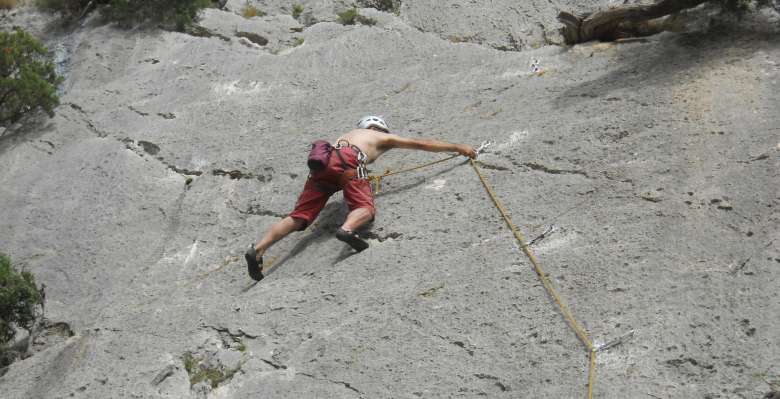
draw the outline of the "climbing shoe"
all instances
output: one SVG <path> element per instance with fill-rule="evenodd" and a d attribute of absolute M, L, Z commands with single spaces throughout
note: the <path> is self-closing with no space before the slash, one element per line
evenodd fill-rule
<path fill-rule="evenodd" d="M 261 281 L 264 277 L 262 273 L 262 267 L 263 261 L 261 256 L 258 262 L 256 250 L 252 244 L 245 254 L 245 259 L 247 263 L 249 276 L 256 281 Z"/>
<path fill-rule="evenodd" d="M 336 238 L 348 244 L 354 249 L 359 252 L 364 250 L 368 248 L 369 244 L 358 236 L 356 232 L 350 232 L 340 228 L 336 233 Z"/>

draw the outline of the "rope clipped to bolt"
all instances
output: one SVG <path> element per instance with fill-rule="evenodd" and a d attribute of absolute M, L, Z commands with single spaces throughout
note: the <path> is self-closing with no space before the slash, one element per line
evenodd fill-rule
<path fill-rule="evenodd" d="M 587 332 L 574 317 L 572 313 L 555 289 L 546 273 L 542 269 L 536 257 L 522 234 L 512 221 L 506 209 L 499 200 L 496 194 L 479 169 L 477 161 L 470 158 L 469 162 L 492 201 L 516 239 L 522 250 L 532 264 L 537 275 L 549 296 L 554 300 L 565 320 L 581 342 L 589 354 L 589 359 L 587 391 L 587 398 L 592 399 L 593 388 L 595 384 L 596 355 L 599 348 L 594 345 Z M 380 193 L 382 178 L 425 168 L 460 156 L 454 155 L 436 161 L 396 171 L 386 170 L 383 174 L 368 176 L 369 180 L 374 184 L 375 193 Z M 484 151 L 492 143 L 485 142 L 475 151 L 479 154 Z"/>
<path fill-rule="evenodd" d="M 388 168 L 382 175 L 371 175 L 367 177 L 369 181 L 373 184 L 374 188 L 374 193 L 378 194 L 381 188 L 382 179 L 386 177 L 394 175 L 408 172 L 432 166 L 455 158 L 460 155 L 452 155 L 452 156 L 428 163 L 396 171 L 390 171 Z"/>
<path fill-rule="evenodd" d="M 374 194 L 378 194 L 381 189 L 381 184 L 383 178 L 425 168 L 459 157 L 461 154 L 456 154 L 451 156 L 434 161 L 395 171 L 391 171 L 390 169 L 386 169 L 385 172 L 380 175 L 370 175 L 366 178 L 374 185 Z M 475 150 L 477 154 L 483 151 L 492 144 L 490 141 L 485 141 Z"/>

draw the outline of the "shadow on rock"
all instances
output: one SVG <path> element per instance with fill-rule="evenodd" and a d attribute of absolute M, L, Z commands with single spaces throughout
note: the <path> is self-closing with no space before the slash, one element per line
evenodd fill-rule
<path fill-rule="evenodd" d="M 414 183 L 410 183 L 390 190 L 382 190 L 374 197 L 380 197 L 391 196 L 410 189 L 416 188 L 422 185 L 432 178 L 442 175 L 451 171 L 460 166 L 464 165 L 469 161 L 463 161 L 450 166 L 446 168 L 440 170 L 433 174 L 418 178 Z"/>
<path fill-rule="evenodd" d="M 0 132 L 0 157 L 17 145 L 23 142 L 32 141 L 39 138 L 45 134 L 54 130 L 54 125 L 49 118 L 40 115 L 33 118 L 26 119 L 18 128 L 9 128 Z"/>
<path fill-rule="evenodd" d="M 565 91 L 554 100 L 556 107 L 565 108 L 582 104 L 584 99 L 606 98 L 611 92 L 643 86 L 655 86 L 662 87 L 679 84 L 681 79 L 690 80 L 689 74 L 719 60 L 729 62 L 750 57 L 757 52 L 774 50 L 780 41 L 779 35 L 765 32 L 737 32 L 721 26 L 704 32 L 682 34 L 668 38 L 659 38 L 652 43 L 621 52 L 613 64 L 621 67 L 596 79 L 584 82 Z M 609 45 L 621 46 L 620 42 Z"/>
<path fill-rule="evenodd" d="M 322 242 L 330 238 L 332 233 L 340 226 L 346 216 L 342 201 L 328 203 L 324 208 L 314 226 L 311 227 L 311 232 L 303 237 L 285 256 L 278 261 L 274 263 L 270 269 L 264 271 L 264 275 L 267 276 L 273 273 L 284 264 L 302 252 L 310 246 L 316 243 Z"/>

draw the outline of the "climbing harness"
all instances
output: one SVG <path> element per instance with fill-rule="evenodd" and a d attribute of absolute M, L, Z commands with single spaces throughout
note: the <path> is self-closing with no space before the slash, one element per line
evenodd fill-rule
<path fill-rule="evenodd" d="M 349 143 L 347 140 L 341 139 L 336 144 L 334 148 L 341 159 L 344 166 L 345 172 L 347 169 L 346 164 L 338 151 L 342 148 L 350 148 L 354 150 L 357 154 L 357 158 L 358 164 L 356 170 L 356 177 L 359 179 L 367 179 L 368 175 L 366 165 L 367 159 L 367 155 L 358 147 Z"/>

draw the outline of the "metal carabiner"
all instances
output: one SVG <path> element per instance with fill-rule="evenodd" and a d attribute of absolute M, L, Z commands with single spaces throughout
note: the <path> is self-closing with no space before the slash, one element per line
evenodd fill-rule
<path fill-rule="evenodd" d="M 481 144 L 475 151 L 477 154 L 478 155 L 484 151 L 491 145 L 494 143 L 490 141 L 483 141 Z"/>

